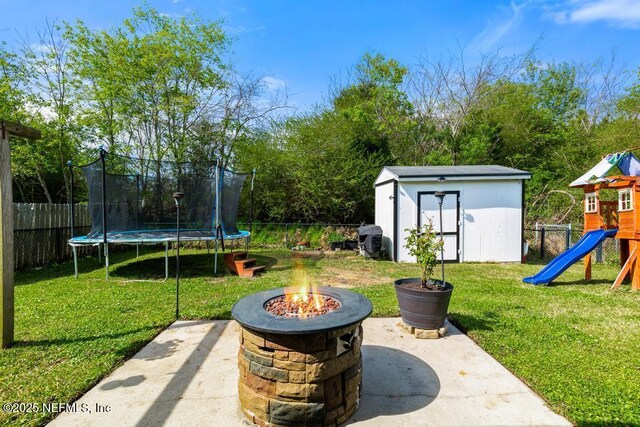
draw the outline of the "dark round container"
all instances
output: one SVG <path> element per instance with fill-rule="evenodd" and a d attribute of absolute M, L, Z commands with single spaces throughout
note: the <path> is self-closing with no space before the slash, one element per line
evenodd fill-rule
<path fill-rule="evenodd" d="M 444 324 L 445 319 L 447 315 L 449 303 L 453 289 L 453 285 L 445 281 L 446 288 L 443 290 L 432 290 L 424 288 L 417 288 L 409 289 L 399 285 L 407 283 L 420 282 L 420 278 L 406 278 L 397 280 L 394 283 L 402 319 L 405 324 L 418 328 L 431 330 L 441 328 Z"/>

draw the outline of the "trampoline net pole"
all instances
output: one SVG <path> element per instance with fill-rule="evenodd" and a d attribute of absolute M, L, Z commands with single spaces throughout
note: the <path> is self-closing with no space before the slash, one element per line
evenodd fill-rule
<path fill-rule="evenodd" d="M 104 250 L 105 260 L 105 276 L 108 281 L 109 278 L 109 259 L 108 254 L 107 231 L 107 220 L 106 183 L 106 165 L 105 156 L 106 152 L 102 147 L 100 150 L 100 159 L 102 171 L 102 229 Z"/>
<path fill-rule="evenodd" d="M 218 237 L 217 233 L 219 225 L 219 210 L 220 188 L 220 162 L 218 158 L 216 161 L 215 184 L 216 191 L 215 198 L 215 223 L 213 228 L 216 234 L 216 238 L 214 246 L 214 275 L 217 275 L 218 259 Z"/>
<path fill-rule="evenodd" d="M 254 196 L 254 182 L 256 175 L 256 169 L 253 169 L 252 174 L 250 192 L 250 202 L 249 223 L 249 231 L 251 234 L 252 230 L 253 220 Z M 247 251 L 248 249 L 248 239 L 247 241 Z"/>

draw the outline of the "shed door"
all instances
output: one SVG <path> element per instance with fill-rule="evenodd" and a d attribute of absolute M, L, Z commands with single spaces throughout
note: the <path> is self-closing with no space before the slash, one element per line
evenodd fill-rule
<path fill-rule="evenodd" d="M 442 209 L 442 227 L 444 243 L 444 257 L 445 261 L 459 262 L 459 205 L 460 193 L 457 191 L 445 191 L 446 195 L 443 202 Z M 440 234 L 440 224 L 438 199 L 435 197 L 434 192 L 418 192 L 418 210 L 419 214 L 418 223 L 420 227 L 428 223 L 430 218 L 433 222 L 434 229 Z"/>

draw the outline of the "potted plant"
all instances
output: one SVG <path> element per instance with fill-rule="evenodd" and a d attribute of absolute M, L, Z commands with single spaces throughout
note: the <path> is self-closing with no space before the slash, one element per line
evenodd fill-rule
<path fill-rule="evenodd" d="M 405 230 L 409 232 L 405 246 L 409 251 L 410 255 L 415 256 L 421 268 L 421 278 L 406 278 L 395 281 L 395 289 L 399 304 L 402 321 L 407 325 L 421 329 L 433 330 L 443 327 L 448 310 L 449 301 L 454 287 L 444 279 L 443 243 L 442 236 L 438 237 L 435 232 L 432 221 L 425 225 Z M 441 254 L 442 270 L 442 280 L 436 280 L 431 277 L 438 262 L 438 250 Z"/>

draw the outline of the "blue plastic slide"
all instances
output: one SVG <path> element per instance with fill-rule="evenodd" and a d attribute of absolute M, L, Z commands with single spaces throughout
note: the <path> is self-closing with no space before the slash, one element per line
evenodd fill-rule
<path fill-rule="evenodd" d="M 536 285 L 549 283 L 557 277 L 573 264 L 595 249 L 598 244 L 608 237 L 613 237 L 617 233 L 618 229 L 611 229 L 607 230 L 596 230 L 588 232 L 573 246 L 555 258 L 540 271 L 536 275 L 524 278 L 522 282 L 530 283 Z"/>

